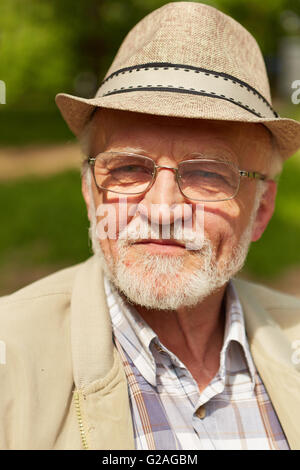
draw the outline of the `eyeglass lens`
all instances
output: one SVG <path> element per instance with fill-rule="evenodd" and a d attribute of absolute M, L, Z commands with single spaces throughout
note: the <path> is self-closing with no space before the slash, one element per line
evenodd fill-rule
<path fill-rule="evenodd" d="M 189 161 L 184 161 L 179 164 L 178 169 L 178 183 L 183 194 L 188 198 L 196 200 L 221 200 L 231 198 L 236 192 L 239 182 L 239 174 L 238 170 L 229 164 L 217 161 L 195 160 Z M 144 192 L 152 183 L 155 171 L 155 164 L 152 159 L 141 156 L 110 154 L 100 154 L 96 159 L 94 168 L 94 172 L 97 185 L 102 188 L 121 194 L 135 194 Z"/>

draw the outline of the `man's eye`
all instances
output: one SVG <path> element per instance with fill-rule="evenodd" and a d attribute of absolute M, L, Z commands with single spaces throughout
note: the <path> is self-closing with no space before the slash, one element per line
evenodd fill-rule
<path fill-rule="evenodd" d="M 125 166 L 120 166 L 122 167 L 112 169 L 111 171 L 115 171 L 131 173 L 136 172 L 145 172 L 146 170 L 146 169 L 140 166 L 134 165 L 127 165 Z"/>
<path fill-rule="evenodd" d="M 198 171 L 200 172 L 196 172 L 201 176 L 209 178 L 220 177 L 220 175 L 216 173 L 204 171 Z"/>
<path fill-rule="evenodd" d="M 209 179 L 214 178 L 219 179 L 217 178 L 222 178 L 222 175 L 221 175 L 217 173 L 201 170 L 195 170 L 190 173 L 190 177 L 191 176 L 201 177 Z"/>

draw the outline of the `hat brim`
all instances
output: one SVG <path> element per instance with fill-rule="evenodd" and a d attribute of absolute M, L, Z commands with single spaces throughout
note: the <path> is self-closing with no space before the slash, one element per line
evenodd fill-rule
<path fill-rule="evenodd" d="M 284 160 L 293 155 L 300 147 L 300 123 L 292 119 L 286 118 L 262 118 L 237 105 L 226 100 L 207 96 L 183 94 L 168 92 L 149 92 L 133 91 L 131 92 L 87 99 L 63 93 L 56 94 L 55 101 L 64 119 L 73 133 L 79 138 L 95 107 L 136 112 L 154 115 L 195 119 L 221 120 L 264 124 L 272 133 L 277 143 L 280 154 Z"/>

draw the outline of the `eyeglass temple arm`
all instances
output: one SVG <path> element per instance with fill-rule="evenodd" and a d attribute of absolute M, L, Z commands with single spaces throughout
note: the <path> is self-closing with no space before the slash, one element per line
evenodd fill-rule
<path fill-rule="evenodd" d="M 243 170 L 239 170 L 239 172 L 241 176 L 245 176 L 249 178 L 253 178 L 261 180 L 265 180 L 267 179 L 266 175 L 264 175 L 258 172 L 252 172 Z"/>

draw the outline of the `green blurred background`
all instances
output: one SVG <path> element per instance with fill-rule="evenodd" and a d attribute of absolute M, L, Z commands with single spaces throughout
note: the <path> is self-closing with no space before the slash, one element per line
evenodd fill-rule
<path fill-rule="evenodd" d="M 83 261 L 92 253 L 88 239 L 88 224 L 85 207 L 81 196 L 79 167 L 80 155 L 77 143 L 57 110 L 54 100 L 56 93 L 64 92 L 86 97 L 93 97 L 124 36 L 145 15 L 168 2 L 152 0 L 0 0 L 0 79 L 6 84 L 6 103 L 0 105 L 0 295 L 6 294 L 60 268 Z M 254 35 L 262 49 L 270 79 L 274 106 L 281 116 L 300 120 L 300 104 L 292 104 L 292 82 L 300 79 L 300 0 L 217 0 L 202 2 L 216 7 L 239 21 Z M 242 276 L 300 295 L 300 153 L 288 160 L 279 183 L 279 192 L 275 214 L 262 239 L 252 245 Z"/>

